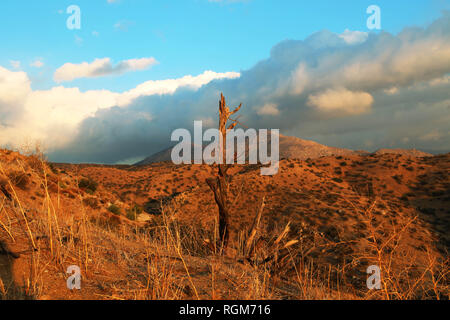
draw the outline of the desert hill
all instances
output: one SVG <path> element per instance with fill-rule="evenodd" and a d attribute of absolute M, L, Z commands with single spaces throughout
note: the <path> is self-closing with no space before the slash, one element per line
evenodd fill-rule
<path fill-rule="evenodd" d="M 385 153 L 398 154 L 405 155 L 415 157 L 430 157 L 434 155 L 432 154 L 414 149 L 380 149 L 376 151 L 375 150 L 374 154 L 387 154 Z"/>
<path fill-rule="evenodd" d="M 284 136 L 280 134 L 279 141 L 279 148 L 280 159 L 298 159 L 305 160 L 309 158 L 318 158 L 323 156 L 338 155 L 344 155 L 357 154 L 357 152 L 347 149 L 331 147 L 325 146 L 313 141 L 306 140 L 295 137 Z M 144 165 L 157 162 L 171 161 L 171 156 L 172 146 L 160 152 L 156 153 L 135 164 L 138 165 Z M 248 151 L 248 144 L 245 149 Z"/>
<path fill-rule="evenodd" d="M 449 286 L 450 168 L 450 154 L 418 158 L 400 154 L 342 155 L 303 160 L 287 159 L 281 161 L 279 174 L 272 176 L 260 176 L 259 165 L 239 165 L 232 168 L 231 245 L 225 256 L 216 255 L 209 246 L 214 238 L 214 228 L 217 211 L 212 194 L 204 180 L 214 173 L 215 167 L 203 165 L 174 165 L 168 162 L 153 163 L 145 166 L 126 166 L 53 164 L 41 161 L 39 155 L 26 156 L 6 150 L 0 150 L 0 297 L 51 299 L 79 298 L 84 299 L 262 299 L 378 299 L 448 298 Z M 241 244 L 264 199 L 264 205 L 254 253 L 251 258 L 244 256 Z M 382 265 L 387 290 L 369 291 L 366 286 L 368 265 Z M 84 273 L 83 290 L 68 293 L 65 282 L 67 265 L 79 265 Z"/>
<path fill-rule="evenodd" d="M 296 159 L 300 160 L 315 159 L 326 156 L 360 155 L 367 155 L 372 153 L 362 150 L 358 150 L 354 151 L 349 149 L 341 148 L 331 147 L 312 141 L 290 136 L 285 136 L 280 134 L 279 141 L 279 149 L 280 159 Z M 154 154 L 135 164 L 136 165 L 145 165 L 158 162 L 171 161 L 171 155 L 172 147 L 170 147 Z M 374 152 L 376 154 L 392 153 L 393 154 L 401 154 L 416 157 L 432 156 L 432 154 L 413 149 L 380 149 Z M 248 144 L 245 149 L 248 153 Z"/>

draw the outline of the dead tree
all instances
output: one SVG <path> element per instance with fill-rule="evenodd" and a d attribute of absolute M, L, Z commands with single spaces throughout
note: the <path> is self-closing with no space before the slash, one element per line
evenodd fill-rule
<path fill-rule="evenodd" d="M 237 120 L 230 119 L 230 116 L 238 112 L 241 108 L 242 104 L 231 112 L 230 109 L 226 104 L 225 98 L 222 93 L 219 103 L 219 130 L 221 134 L 222 141 L 219 144 L 219 151 L 222 156 L 222 160 L 218 165 L 218 170 L 217 174 L 214 178 L 210 178 L 206 180 L 207 183 L 214 194 L 215 201 L 218 207 L 219 213 L 219 238 L 217 244 L 221 251 L 227 247 L 229 239 L 229 212 L 230 208 L 229 189 L 229 185 L 233 177 L 227 173 L 230 165 L 226 163 L 226 139 L 227 131 L 232 129 L 238 124 Z M 231 124 L 227 125 L 230 120 Z"/>

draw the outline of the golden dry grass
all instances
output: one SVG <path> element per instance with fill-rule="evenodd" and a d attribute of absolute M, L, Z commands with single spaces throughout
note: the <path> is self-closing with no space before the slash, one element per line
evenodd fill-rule
<path fill-rule="evenodd" d="M 202 213 L 192 205 L 193 200 L 201 203 L 195 192 L 184 192 L 164 203 L 162 213 L 146 223 L 131 221 L 123 216 L 116 216 L 106 211 L 112 202 L 124 208 L 131 207 L 135 199 L 127 204 L 114 188 L 106 188 L 103 182 L 95 194 L 87 194 L 79 188 L 80 170 L 76 167 L 67 173 L 53 172 L 40 154 L 30 157 L 4 151 L 0 160 L 0 184 L 11 194 L 11 201 L 0 191 L 0 240 L 7 249 L 0 253 L 0 298 L 5 299 L 449 299 L 448 255 L 436 249 L 427 225 L 420 216 L 409 211 L 397 212 L 395 216 L 379 213 L 379 204 L 390 204 L 380 195 L 361 195 L 356 199 L 354 193 L 338 192 L 336 198 L 338 203 L 346 203 L 350 209 L 339 215 L 356 225 L 357 234 L 336 224 L 336 217 L 313 226 L 313 221 L 296 221 L 293 215 L 286 220 L 272 215 L 276 197 L 265 191 L 257 194 L 253 202 L 245 201 L 241 180 L 235 185 L 236 207 L 246 204 L 249 212 L 243 220 L 255 222 L 242 225 L 235 224 L 235 239 L 223 256 L 212 246 L 217 236 L 217 226 L 214 220 L 205 224 L 191 222 L 207 213 L 214 218 L 214 211 L 205 207 Z M 367 276 L 364 271 L 371 264 L 380 266 L 382 273 L 382 290 L 370 291 L 365 287 Z M 70 264 L 80 266 L 82 273 L 82 289 L 71 291 L 66 288 L 67 268 Z M 286 193 L 288 182 L 282 182 L 286 174 L 297 173 L 296 168 L 289 172 L 289 161 L 281 166 L 285 173 L 276 178 Z M 111 169 L 118 174 L 117 180 L 127 174 L 138 176 L 142 173 Z M 321 205 L 325 200 L 311 193 L 310 203 Z M 26 188 L 16 180 L 21 176 L 28 176 Z M 87 167 L 91 172 L 109 170 L 102 167 Z M 270 198 L 265 207 L 260 206 L 264 195 Z M 243 169 L 243 176 L 246 180 L 253 172 Z M 191 181 L 193 175 L 185 174 L 180 180 Z M 308 162 L 300 162 L 309 170 L 318 171 L 307 166 Z M 415 238 L 416 233 L 422 237 L 422 242 Z M 185 218 L 190 209 L 191 219 Z M 160 178 L 155 172 L 154 180 Z M 343 219 L 342 226 L 348 226 Z"/>

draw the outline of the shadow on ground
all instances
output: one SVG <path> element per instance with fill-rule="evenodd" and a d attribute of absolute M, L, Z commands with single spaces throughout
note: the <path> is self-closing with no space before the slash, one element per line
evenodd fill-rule
<path fill-rule="evenodd" d="M 18 258 L 15 254 L 9 251 L 6 243 L 0 240 L 0 300 L 29 300 L 34 298 L 26 293 L 25 290 L 16 284 L 13 274 L 13 269 L 14 261 Z"/>

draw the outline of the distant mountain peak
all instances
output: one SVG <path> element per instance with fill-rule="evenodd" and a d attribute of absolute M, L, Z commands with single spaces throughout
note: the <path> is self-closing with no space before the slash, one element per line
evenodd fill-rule
<path fill-rule="evenodd" d="M 279 141 L 280 149 L 279 147 L 280 159 L 284 158 L 305 160 L 309 158 L 318 158 L 323 156 L 342 155 L 351 155 L 360 154 L 362 153 L 348 149 L 329 147 L 310 140 L 305 140 L 297 137 L 289 136 L 279 135 Z M 173 147 L 169 147 L 148 157 L 134 165 L 145 165 L 157 162 L 171 161 L 171 152 Z M 267 140 L 270 141 L 270 134 Z"/>
<path fill-rule="evenodd" d="M 372 154 L 363 150 L 355 150 L 326 146 L 314 141 L 302 139 L 294 136 L 287 136 L 280 134 L 279 137 L 279 151 L 280 159 L 297 159 L 301 160 L 312 159 L 328 156 L 364 155 Z M 171 161 L 171 152 L 173 147 L 169 147 L 148 157 L 134 165 L 145 165 L 158 162 Z M 433 156 L 432 154 L 414 149 L 389 149 L 383 148 L 372 153 L 373 154 L 383 154 L 387 153 L 400 154 L 415 157 L 424 157 Z M 270 134 L 267 140 L 270 141 Z M 192 143 L 192 150 L 194 146 Z"/>
<path fill-rule="evenodd" d="M 414 157 L 430 157 L 434 155 L 432 154 L 415 149 L 391 149 L 381 148 L 383 149 L 379 149 L 376 151 L 372 153 L 375 154 L 384 154 L 388 153 L 395 154 L 399 154 Z"/>

